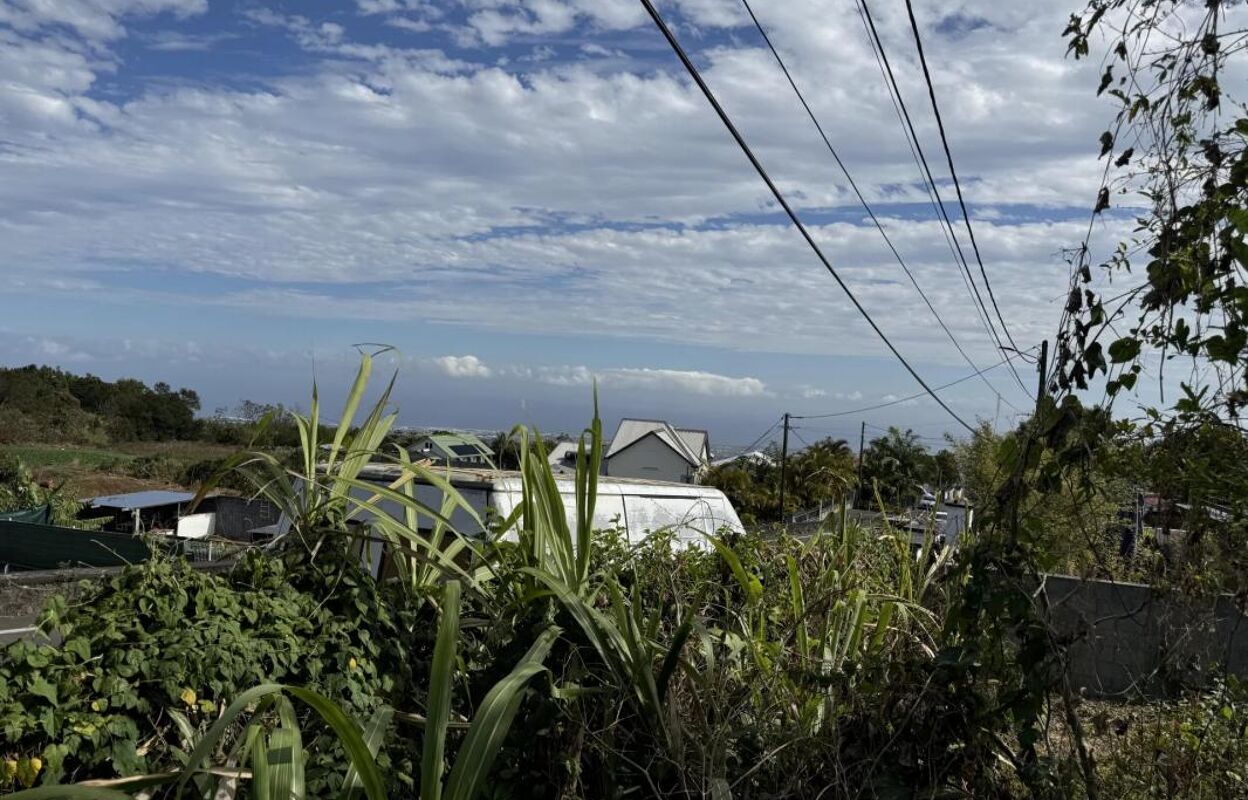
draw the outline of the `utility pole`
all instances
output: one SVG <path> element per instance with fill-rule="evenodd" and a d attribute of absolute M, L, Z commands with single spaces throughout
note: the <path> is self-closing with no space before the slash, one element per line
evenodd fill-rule
<path fill-rule="evenodd" d="M 860 445 L 858 453 L 857 475 L 857 479 L 855 496 L 856 500 L 860 500 L 863 491 L 862 478 L 865 444 L 865 433 L 866 423 L 864 419 L 861 424 L 860 433 Z"/>
<path fill-rule="evenodd" d="M 790 413 L 785 412 L 783 416 L 783 429 L 779 494 L 779 503 L 780 519 L 783 524 L 785 517 L 785 494 L 787 470 L 788 447 L 788 443 L 790 424 Z"/>
<path fill-rule="evenodd" d="M 1038 388 L 1036 400 L 1037 404 L 1037 412 L 1039 412 L 1042 399 L 1046 396 L 1047 380 L 1048 352 L 1048 339 L 1041 341 L 1041 348 L 1038 365 L 1039 369 Z"/>

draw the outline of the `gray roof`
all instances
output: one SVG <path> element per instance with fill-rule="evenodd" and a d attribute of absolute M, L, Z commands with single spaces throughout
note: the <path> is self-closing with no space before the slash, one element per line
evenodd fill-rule
<path fill-rule="evenodd" d="M 555 444 L 548 454 L 548 461 L 555 474 L 567 474 L 574 473 L 578 446 L 578 442 L 572 441 L 563 441 Z"/>
<path fill-rule="evenodd" d="M 96 508 L 105 508 L 125 511 L 188 503 L 195 497 L 194 493 L 162 490 L 150 490 L 122 494 L 101 496 L 85 500 L 89 505 Z"/>
<path fill-rule="evenodd" d="M 709 438 L 707 432 L 703 430 L 691 429 L 681 429 L 679 428 L 674 430 L 680 438 L 691 452 L 699 457 L 699 461 L 705 451 L 709 458 Z"/>
<path fill-rule="evenodd" d="M 698 466 L 704 463 L 702 456 L 702 446 L 706 441 L 707 435 L 705 431 L 682 429 L 675 429 L 665 421 L 623 418 L 620 423 L 605 458 L 609 459 L 618 453 L 646 436 L 653 434 L 667 445 L 691 465 Z"/>

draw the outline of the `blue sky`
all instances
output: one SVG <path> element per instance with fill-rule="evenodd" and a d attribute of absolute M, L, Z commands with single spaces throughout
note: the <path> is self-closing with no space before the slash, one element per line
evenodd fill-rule
<path fill-rule="evenodd" d="M 776 207 L 633 0 L 366 0 L 335 2 L 199 0 L 0 0 L 0 360 L 185 384 L 200 390 L 208 410 L 247 399 L 292 403 L 304 398 L 314 373 L 329 393 L 349 377 L 356 342 L 385 342 L 398 348 L 400 412 L 405 423 L 485 427 L 532 421 L 549 430 L 576 430 L 586 419 L 595 378 L 609 425 L 625 413 L 710 429 L 715 441 L 747 443 L 781 415 L 839 412 L 912 394 L 918 387 L 876 340 Z M 1081 240 L 1100 174 L 1095 142 L 1113 108 L 1094 99 L 1097 66 L 1066 61 L 1060 33 L 1070 5 L 934 1 L 916 3 L 960 173 L 994 290 L 1020 347 L 1054 335 L 1068 277 L 1060 251 Z M 931 384 L 947 383 L 972 371 L 939 328 L 863 213 L 735 0 L 671 0 L 660 5 L 724 102 L 854 291 Z M 1002 358 L 981 324 L 932 212 L 850 0 L 758 0 L 757 11 L 917 279 L 975 364 L 986 368 Z M 900 2 L 872 5 L 929 156 L 938 164 L 938 141 Z M 961 416 L 1007 422 L 1031 401 L 1002 367 L 987 374 L 942 393 Z M 928 399 L 865 415 L 872 425 L 900 424 L 934 437 L 958 427 Z M 856 435 L 859 416 L 809 422 L 804 436 Z M 1104 248 L 1124 233 L 1127 215 L 1109 216 L 1095 226 L 1094 245 Z"/>

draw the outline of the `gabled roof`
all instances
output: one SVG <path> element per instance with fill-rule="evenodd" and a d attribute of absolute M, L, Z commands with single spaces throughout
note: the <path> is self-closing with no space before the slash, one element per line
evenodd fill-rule
<path fill-rule="evenodd" d="M 555 444 L 548 454 L 548 461 L 554 473 L 558 475 L 575 473 L 575 466 L 578 447 L 578 442 L 572 441 L 563 441 Z"/>
<path fill-rule="evenodd" d="M 444 461 L 448 463 L 483 462 L 493 466 L 494 454 L 490 448 L 476 436 L 470 433 L 435 433 L 419 435 L 407 448 L 412 458 L 428 458 L 432 456 L 435 460 Z"/>
<path fill-rule="evenodd" d="M 674 430 L 685 444 L 687 448 L 701 460 L 704 451 L 709 460 L 709 434 L 704 430 L 678 428 Z"/>
<path fill-rule="evenodd" d="M 706 433 L 702 431 L 687 430 L 679 431 L 673 428 L 667 422 L 659 420 L 646 420 L 623 418 L 604 458 L 609 459 L 636 443 L 649 436 L 653 436 L 661 441 L 692 466 L 699 466 L 703 464 L 702 447 L 706 440 Z"/>
<path fill-rule="evenodd" d="M 485 455 L 492 455 L 491 450 L 480 438 L 470 433 L 436 433 L 423 435 L 414 441 L 413 445 L 426 439 L 430 440 L 445 452 L 457 455 L 473 455 L 478 452 Z"/>

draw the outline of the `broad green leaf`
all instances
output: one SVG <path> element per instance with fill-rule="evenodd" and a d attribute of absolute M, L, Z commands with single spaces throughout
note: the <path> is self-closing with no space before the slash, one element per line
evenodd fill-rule
<path fill-rule="evenodd" d="M 449 720 L 460 618 L 461 587 L 457 581 L 450 581 L 444 587 L 442 615 L 431 663 L 428 698 L 420 780 L 421 788 L 421 800 L 437 800 L 441 797 L 447 724 Z"/>
<path fill-rule="evenodd" d="M 511 673 L 492 687 L 480 705 L 455 760 L 446 788 L 446 800 L 473 800 L 481 789 L 519 708 L 525 687 L 532 677 L 546 670 L 543 663 L 560 630 L 554 627 L 544 630 Z"/>

